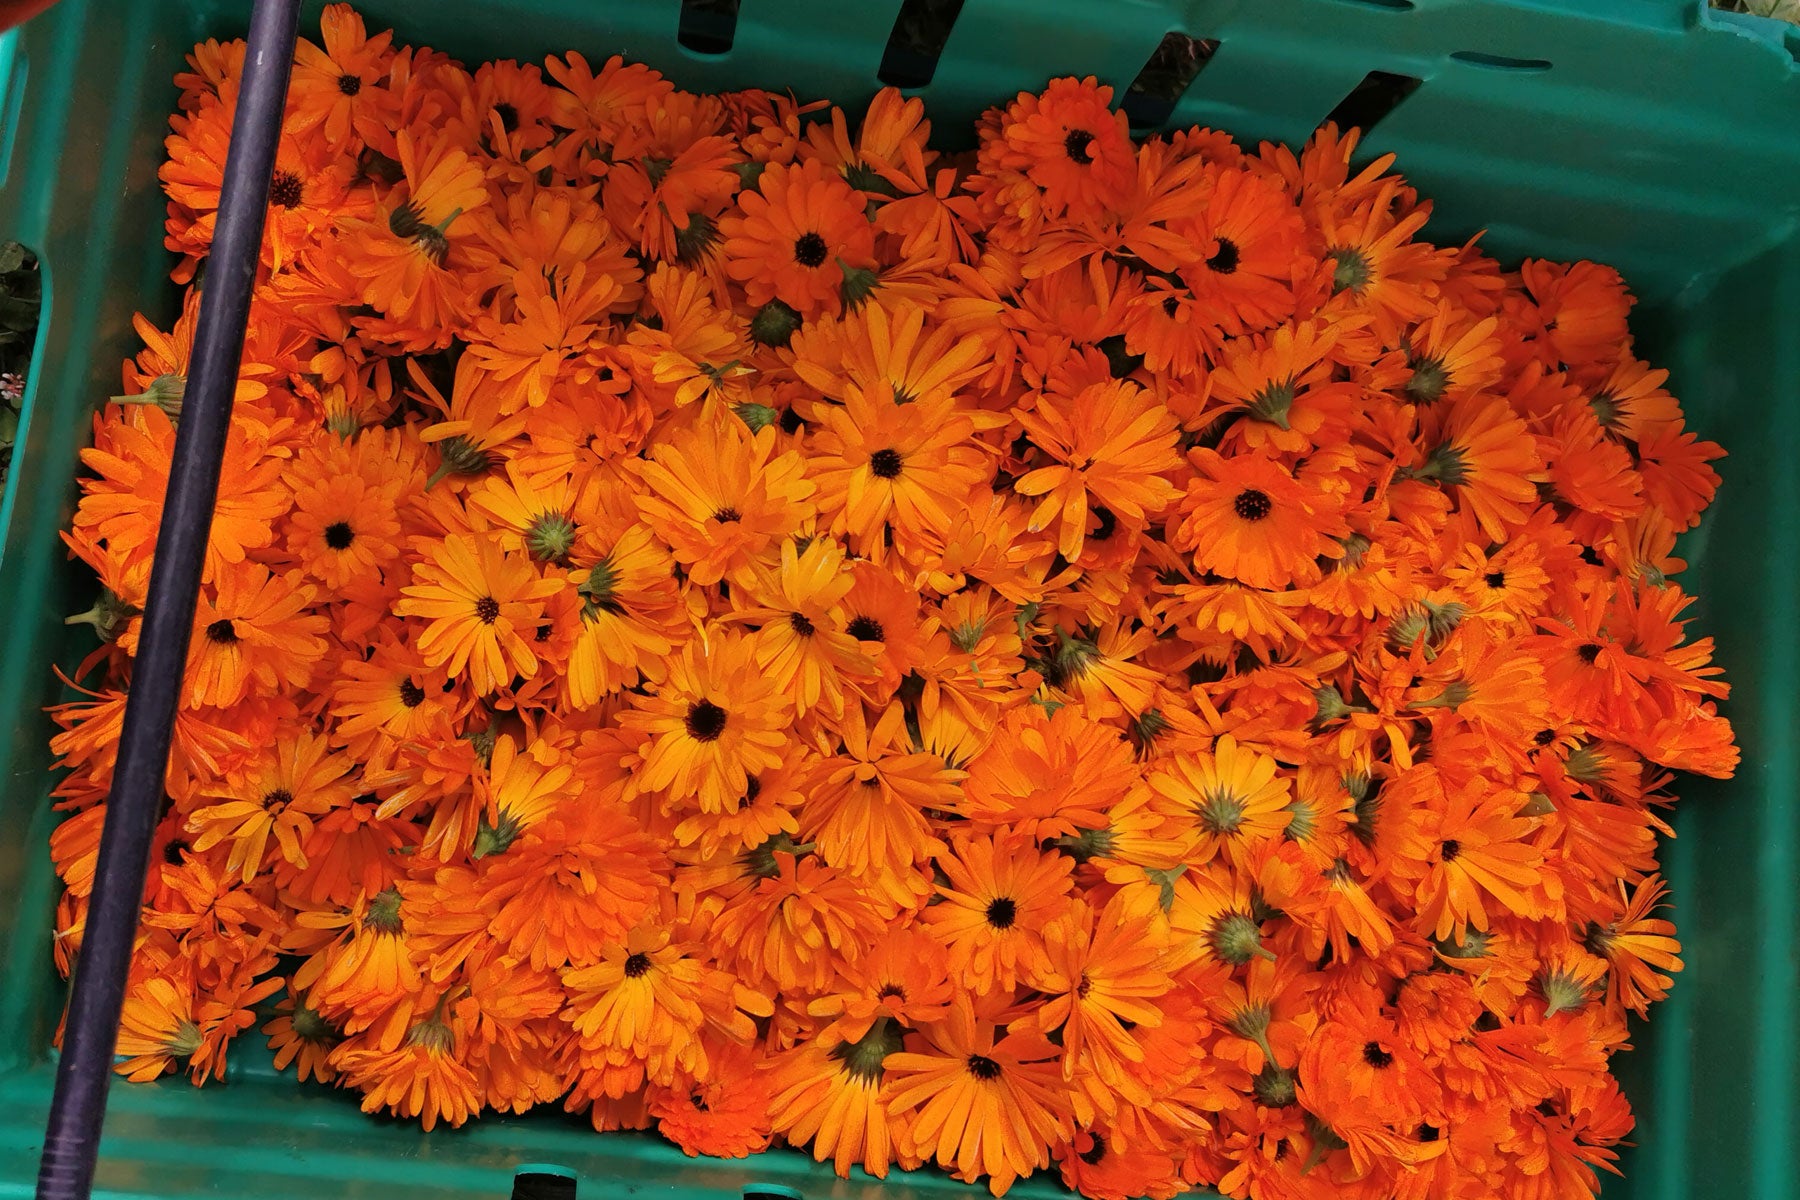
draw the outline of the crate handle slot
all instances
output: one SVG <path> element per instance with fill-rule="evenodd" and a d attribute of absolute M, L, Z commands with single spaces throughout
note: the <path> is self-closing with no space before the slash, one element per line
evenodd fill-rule
<path fill-rule="evenodd" d="M 804 1200 L 803 1192 L 785 1185 L 762 1183 L 751 1183 L 742 1190 L 742 1200 Z"/>
<path fill-rule="evenodd" d="M 1382 9 L 1392 12 L 1402 12 L 1414 10 L 1416 6 L 1413 0 L 1340 0 L 1340 2 L 1356 4 L 1361 6 Z"/>
<path fill-rule="evenodd" d="M 1418 77 L 1377 70 L 1368 73 L 1333 109 L 1320 124 L 1333 123 L 1342 131 L 1354 127 L 1367 133 L 1418 89 L 1422 81 Z"/>
<path fill-rule="evenodd" d="M 575 1171 L 558 1165 L 530 1163 L 520 1165 L 515 1172 L 511 1200 L 576 1200 L 578 1192 L 578 1180 Z"/>
<path fill-rule="evenodd" d="M 1547 59 L 1513 57 L 1465 50 L 1453 52 L 1450 56 L 1454 61 L 1486 69 L 1531 73 L 1550 70 L 1554 64 Z"/>
<path fill-rule="evenodd" d="M 932 82 L 937 65 L 963 6 L 963 0 L 904 0 L 889 36 L 877 74 L 882 83 L 905 89 L 923 88 Z"/>
<path fill-rule="evenodd" d="M 1163 38 L 1125 92 L 1121 106 L 1133 128 L 1160 128 L 1171 118 L 1180 100 L 1217 51 L 1220 44 L 1218 39 L 1196 38 L 1180 31 L 1170 31 Z"/>
<path fill-rule="evenodd" d="M 694 53 L 711 56 L 723 56 L 732 49 L 739 12 L 740 0 L 682 0 L 677 37 L 679 44 Z"/>

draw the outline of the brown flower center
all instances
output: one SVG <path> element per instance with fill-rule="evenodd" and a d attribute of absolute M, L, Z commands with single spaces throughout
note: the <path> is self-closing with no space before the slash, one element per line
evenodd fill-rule
<path fill-rule="evenodd" d="M 1259 521 L 1267 517 L 1272 510 L 1272 502 L 1269 496 L 1259 489 L 1251 488 L 1240 492 L 1233 500 L 1233 509 L 1237 516 L 1246 521 Z"/>
<path fill-rule="evenodd" d="M 796 263 L 809 268 L 815 268 L 821 265 L 826 259 L 828 247 L 822 236 L 815 232 L 809 232 L 796 239 L 793 249 Z"/>
<path fill-rule="evenodd" d="M 685 727 L 690 736 L 701 742 L 711 742 L 718 739 L 726 727 L 729 715 L 727 711 L 709 700 L 699 700 L 691 704 L 685 719 Z"/>

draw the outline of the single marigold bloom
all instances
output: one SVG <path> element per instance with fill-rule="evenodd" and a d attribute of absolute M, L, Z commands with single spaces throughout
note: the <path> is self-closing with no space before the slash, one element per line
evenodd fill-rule
<path fill-rule="evenodd" d="M 457 1032 L 433 1015 L 411 1027 L 400 1046 L 392 1049 L 378 1049 L 357 1041 L 346 1041 L 331 1054 L 330 1062 L 346 1085 L 363 1091 L 362 1111 L 371 1113 L 386 1110 L 400 1116 L 419 1119 L 421 1127 L 428 1132 L 440 1121 L 456 1129 L 478 1111 L 475 1076 L 456 1055 Z"/>
<path fill-rule="evenodd" d="M 926 909 L 922 920 L 949 948 L 951 966 L 978 994 L 1011 989 L 1022 979 L 1037 980 L 1050 966 L 1044 950 L 1044 928 L 1067 907 L 1072 863 L 1068 857 L 1040 852 L 1026 837 L 1004 834 L 994 837 L 968 836 L 954 840 L 951 854 L 936 860 L 948 881 L 937 888 L 943 902 Z"/>
<path fill-rule="evenodd" d="M 914 1114 L 902 1128 L 900 1141 L 968 1183 L 985 1176 L 994 1195 L 1003 1194 L 1015 1180 L 1049 1163 L 1047 1146 L 1066 1134 L 1068 1119 L 1064 1111 L 1064 1088 L 1056 1062 L 1058 1049 L 1038 1033 L 1011 1027 L 1000 1037 L 993 1023 L 979 1019 L 967 1003 L 955 1005 L 946 1020 L 909 1038 L 915 1047 L 884 1059 L 885 1096 L 890 1112 Z"/>
<path fill-rule="evenodd" d="M 1153 795 L 1151 807 L 1165 816 L 1167 832 L 1183 841 L 1188 862 L 1202 865 L 1222 853 L 1235 867 L 1245 864 L 1256 847 L 1280 835 L 1291 822 L 1289 779 L 1276 776 L 1276 761 L 1226 735 L 1219 738 L 1210 752 L 1173 755 L 1152 771 L 1147 780 Z"/>
<path fill-rule="evenodd" d="M 1017 708 L 1006 714 L 986 749 L 972 760 L 955 810 L 982 828 L 994 831 L 1011 830 L 1040 840 L 1078 835 L 1084 829 L 1104 829 L 1108 823 L 1107 811 L 1123 799 L 1134 775 L 1132 748 L 1115 727 L 1092 721 L 1079 705 L 1064 705 L 1048 716 L 1036 705 Z"/>
<path fill-rule="evenodd" d="M 820 1036 L 823 1041 L 857 1043 L 885 1019 L 911 1029 L 943 1019 L 955 994 L 944 946 L 919 926 L 892 926 L 855 961 L 839 966 L 839 986 L 806 1006 L 810 1016 L 836 1018 Z"/>
<path fill-rule="evenodd" d="M 1038 203 L 1044 216 L 1089 220 L 1121 202 L 1135 178 L 1132 149 L 1125 113 L 1112 109 L 1113 90 L 1091 76 L 1081 79 L 1070 77 L 1052 80 L 1040 96 L 1022 92 L 1001 115 L 996 140 L 984 147 L 980 158 L 985 165 L 1022 174 L 1042 193 Z"/>
<path fill-rule="evenodd" d="M 1079 557 L 1091 513 L 1104 513 L 1134 529 L 1158 514 L 1180 495 L 1165 476 L 1180 469 L 1175 417 L 1149 394 L 1127 383 L 1111 382 L 1086 387 L 1069 399 L 1046 395 L 1034 409 L 1017 411 L 1016 417 L 1039 450 L 1061 465 L 1037 467 L 1021 476 L 1012 486 L 1021 494 L 1038 498 L 1029 526 L 1033 531 L 1057 526 L 1058 550 L 1069 560 Z"/>
<path fill-rule="evenodd" d="M 384 212 L 350 231 L 348 248 L 359 263 L 354 282 L 362 301 L 382 313 L 396 342 L 420 350 L 443 345 L 468 319 L 471 298 L 464 276 L 477 213 L 489 200 L 481 166 L 462 150 L 436 138 L 418 139 L 404 128 L 395 134 L 396 155 L 406 187 L 403 194 L 392 195 Z"/>
<path fill-rule="evenodd" d="M 1332 497 L 1308 487 L 1272 458 L 1250 453 L 1227 458 L 1212 451 L 1196 450 L 1189 454 L 1197 470 L 1178 509 L 1180 520 L 1170 541 L 1176 548 L 1192 551 L 1198 568 L 1262 589 L 1279 589 L 1290 584 L 1309 584 L 1320 578 L 1319 560 L 1340 558 L 1344 549 L 1337 538 L 1348 533 Z"/>
<path fill-rule="evenodd" d="M 344 778 L 353 765 L 343 756 L 331 752 L 326 741 L 302 729 L 290 729 L 242 769 L 241 775 L 220 791 L 219 802 L 196 808 L 188 819 L 188 831 L 196 835 L 193 846 L 202 852 L 217 844 L 229 842 L 231 848 L 224 869 L 239 874 L 246 885 L 263 867 L 271 838 L 275 841 L 279 856 L 296 867 L 307 866 L 301 842 L 312 832 L 314 819 L 348 802 L 352 787 Z"/>
<path fill-rule="evenodd" d="M 278 577 L 259 565 L 246 563 L 222 571 L 202 593 L 195 610 L 195 630 L 190 642 L 186 704 L 193 706 L 229 707 L 249 696 L 270 696 L 307 685 L 326 650 L 326 618 L 308 611 L 316 590 L 302 581 L 297 571 Z"/>
<path fill-rule="evenodd" d="M 649 694 L 632 697 L 633 709 L 620 715 L 620 722 L 648 738 L 639 779 L 642 788 L 666 793 L 670 804 L 713 812 L 734 810 L 745 793 L 751 776 L 780 764 L 787 720 L 785 710 L 768 676 L 755 661 L 755 645 L 749 638 L 716 636 L 710 645 L 691 641 L 668 665 L 668 678 Z"/>
<path fill-rule="evenodd" d="M 527 637 L 542 618 L 544 601 L 567 586 L 555 575 L 539 577 L 525 555 L 505 553 L 493 536 L 452 534 L 414 566 L 413 583 L 406 587 L 394 611 L 427 621 L 415 643 L 429 665 L 444 668 L 452 677 L 466 674 L 478 693 L 492 692 L 519 674 L 529 678 L 539 666 Z"/>
<path fill-rule="evenodd" d="M 769 1113 L 772 1129 L 793 1144 L 810 1145 L 815 1162 L 831 1158 L 838 1173 L 844 1177 L 855 1164 L 877 1178 L 884 1178 L 894 1157 L 892 1124 L 883 1097 L 886 1063 L 903 1049 L 903 1032 L 893 1020 L 880 1017 L 861 1037 L 830 1046 L 819 1040 L 810 1040 L 768 1061 L 771 1095 Z"/>
<path fill-rule="evenodd" d="M 852 549 L 879 562 L 884 553 L 886 528 L 903 537 L 948 526 L 975 486 L 988 475 L 984 455 L 970 440 L 977 426 L 973 416 L 957 411 L 952 396 L 901 405 L 884 384 L 869 392 L 853 387 L 846 391 L 843 405 L 819 411 L 822 426 L 809 465 L 809 477 L 816 483 L 819 512 L 837 533 L 849 533 Z"/>
<path fill-rule="evenodd" d="M 759 306 L 780 299 L 805 317 L 822 312 L 836 313 L 843 305 L 843 293 L 852 272 L 875 267 L 874 232 L 866 216 L 861 194 L 815 159 L 793 165 L 772 164 L 764 168 L 755 191 L 739 195 L 740 216 L 727 216 L 719 222 L 727 275 L 742 284 L 750 304 Z"/>
<path fill-rule="evenodd" d="M 1126 1063 L 1143 1062 L 1144 1050 L 1130 1032 L 1135 1026 L 1159 1027 L 1164 1017 L 1154 1001 L 1174 987 L 1163 941 L 1148 915 L 1131 915 L 1117 896 L 1099 913 L 1087 901 L 1078 901 L 1044 928 L 1048 968 L 1037 985 L 1049 998 L 1038 1014 L 1039 1027 L 1048 1035 L 1061 1031 L 1064 1080 L 1074 1080 L 1078 1072 L 1091 1072 L 1105 1089 L 1122 1099 L 1142 1103 L 1150 1098 L 1125 1071 Z"/>
<path fill-rule="evenodd" d="M 778 431 L 768 426 L 751 435 L 735 420 L 703 419 L 688 433 L 656 446 L 648 460 L 634 464 L 648 490 L 634 497 L 645 520 L 697 584 L 713 584 L 728 576 L 737 581 L 750 578 L 753 565 L 772 560 L 778 542 L 799 529 L 810 513 L 814 485 L 803 477 L 804 459 L 792 450 L 777 455 Z"/>
<path fill-rule="evenodd" d="M 1171 230 L 1184 237 L 1195 257 L 1181 263 L 1178 274 L 1196 300 L 1199 311 L 1230 335 L 1272 327 L 1294 313 L 1296 265 L 1305 231 L 1303 219 L 1277 186 L 1250 171 L 1218 165 L 1206 174 L 1211 189 L 1205 208 L 1195 216 L 1171 223 Z"/>
<path fill-rule="evenodd" d="M 756 659 L 778 691 L 791 698 L 798 714 L 818 709 L 835 716 L 842 713 L 847 689 L 872 675 L 874 664 L 849 629 L 842 605 L 854 581 L 840 544 L 831 538 L 814 538 L 802 551 L 791 540 L 782 544 L 779 572 L 764 572 L 755 587 L 748 590 L 748 605 L 737 614 L 740 619 L 762 625 L 754 637 Z"/>
<path fill-rule="evenodd" d="M 705 1082 L 651 1088 L 648 1100 L 649 1113 L 656 1118 L 658 1131 L 682 1148 L 687 1155 L 717 1158 L 742 1158 L 768 1148 L 771 1136 L 770 1104 L 772 1087 L 769 1075 L 748 1048 L 729 1044 L 714 1056 L 714 1068 Z"/>
<path fill-rule="evenodd" d="M 769 1002 L 758 993 L 734 982 L 726 972 L 706 964 L 698 944 L 675 939 L 670 928 L 648 920 L 631 929 L 622 941 L 607 948 L 602 962 L 563 973 L 570 1005 L 561 1016 L 571 1024 L 583 1050 L 613 1064 L 642 1063 L 651 1076 L 671 1081 L 678 1070 L 697 1080 L 709 1079 L 713 1062 L 702 1029 L 745 1043 L 756 1034 L 752 1015 L 769 1016 Z"/>

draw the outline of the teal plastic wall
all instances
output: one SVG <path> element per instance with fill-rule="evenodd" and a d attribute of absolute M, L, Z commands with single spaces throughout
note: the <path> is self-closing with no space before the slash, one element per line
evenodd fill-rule
<path fill-rule="evenodd" d="M 1735 690 L 1728 709 L 1744 744 L 1744 768 L 1732 783 L 1685 780 L 1666 859 L 1689 968 L 1619 1065 L 1641 1124 L 1606 1200 L 1784 1200 L 1800 1191 L 1797 1022 L 1800 820 L 1800 241 L 1800 30 L 1716 13 L 1687 0 L 967 0 L 925 97 L 935 126 L 952 138 L 986 106 L 1061 73 L 1095 74 L 1123 89 L 1170 29 L 1220 42 L 1170 120 L 1298 143 L 1371 70 L 1413 76 L 1422 83 L 1365 141 L 1365 154 L 1398 151 L 1402 170 L 1439 205 L 1428 232 L 1445 243 L 1485 228 L 1494 254 L 1600 258 L 1621 267 L 1643 300 L 1634 322 L 1644 356 L 1666 367 L 1697 431 L 1729 448 L 1718 504 L 1684 544 L 1700 633 L 1713 634 Z M 0 1199 L 30 1195 L 50 1077 L 49 1039 L 62 993 L 51 966 L 47 705 L 62 697 L 51 666 L 72 666 L 90 644 L 60 621 L 89 604 L 91 585 L 67 564 L 56 535 L 74 503 L 73 474 L 97 399 L 117 390 L 119 360 L 136 349 L 130 315 L 173 316 L 156 169 L 181 57 L 197 38 L 241 34 L 248 6 L 235 0 L 69 0 L 0 41 L 0 235 L 34 247 L 46 265 L 46 308 L 13 471 L 0 505 L 0 1168 Z M 749 1184 L 780 1184 L 814 1199 L 973 1194 L 937 1175 L 841 1180 L 791 1152 L 731 1164 L 691 1159 L 647 1137 L 593 1135 L 583 1122 L 548 1113 L 434 1132 L 361 1116 L 352 1097 L 274 1077 L 266 1055 L 245 1044 L 225 1084 L 197 1091 L 181 1080 L 114 1088 L 98 1194 L 108 1197 L 504 1197 L 518 1163 L 559 1163 L 581 1174 L 586 1196 L 736 1197 Z M 877 90 L 876 70 L 901 0 L 745 0 L 729 54 L 704 56 L 678 45 L 679 0 L 371 0 L 367 18 L 471 61 L 579 48 L 596 61 L 615 51 L 660 67 L 685 87 L 785 86 L 855 106 Z M 1057 1194 L 1039 1179 L 1015 1195 Z"/>

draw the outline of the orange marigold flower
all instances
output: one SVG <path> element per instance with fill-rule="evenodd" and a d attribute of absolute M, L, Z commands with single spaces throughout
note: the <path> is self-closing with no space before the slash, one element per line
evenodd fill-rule
<path fill-rule="evenodd" d="M 1035 408 L 1017 410 L 1015 415 L 1038 449 L 1061 465 L 1037 467 L 1015 480 L 1014 489 L 1024 496 L 1043 497 L 1034 508 L 1029 527 L 1034 531 L 1058 524 L 1058 550 L 1071 561 L 1080 555 L 1090 513 L 1104 512 L 1133 529 L 1161 513 L 1180 494 L 1165 476 L 1181 468 L 1175 417 L 1150 394 L 1130 384 L 1116 381 L 1092 385 L 1066 399 L 1046 394 Z"/>
<path fill-rule="evenodd" d="M 648 694 L 632 697 L 633 709 L 620 715 L 622 725 L 640 731 L 648 740 L 639 779 L 643 788 L 666 793 L 671 806 L 694 805 L 707 812 L 733 811 L 746 791 L 751 775 L 778 766 L 785 737 L 785 709 L 770 680 L 755 660 L 755 644 L 748 638 L 716 635 L 710 644 L 690 641 L 668 665 L 668 678 Z"/>
<path fill-rule="evenodd" d="M 654 447 L 648 460 L 633 463 L 648 489 L 634 497 L 646 523 L 668 546 L 696 584 L 713 584 L 728 576 L 736 580 L 749 579 L 753 565 L 770 560 L 779 541 L 799 529 L 810 513 L 814 485 L 803 478 L 804 460 L 793 450 L 777 455 L 778 431 L 768 426 L 751 435 L 737 420 L 707 418 L 686 433 Z"/>
<path fill-rule="evenodd" d="M 264 867 L 269 840 L 274 838 L 281 858 L 301 868 L 308 862 L 300 844 L 312 832 L 313 820 L 348 802 L 352 787 L 343 779 L 353 766 L 345 757 L 331 752 L 326 741 L 302 729 L 290 729 L 219 793 L 220 802 L 196 808 L 188 819 L 188 831 L 197 835 L 193 844 L 198 852 L 227 841 L 231 844 L 225 871 L 239 873 L 246 884 Z"/>
<path fill-rule="evenodd" d="M 988 475 L 984 454 L 970 441 L 977 424 L 971 415 L 958 411 L 952 396 L 901 405 L 884 384 L 868 391 L 852 386 L 845 392 L 843 405 L 820 410 L 821 429 L 810 459 L 809 475 L 817 483 L 820 515 L 830 521 L 832 532 L 850 534 L 852 549 L 879 562 L 885 554 L 885 530 L 891 527 L 899 537 L 948 526 L 975 486 Z"/>
<path fill-rule="evenodd" d="M 719 223 L 728 275 L 742 284 L 750 304 L 760 306 L 778 298 L 806 318 L 822 311 L 836 313 L 843 305 L 843 296 L 850 273 L 875 267 L 873 228 L 866 217 L 861 194 L 815 159 L 791 166 L 773 163 L 763 169 L 756 191 L 741 194 L 738 201 L 743 216 L 726 216 Z"/>
<path fill-rule="evenodd" d="M 556 576 L 539 577 L 525 556 L 506 554 L 493 536 L 452 534 L 436 545 L 413 568 L 413 583 L 404 588 L 394 612 L 427 621 L 416 642 L 427 663 L 457 677 L 466 673 L 479 694 L 492 692 L 518 675 L 528 678 L 537 671 L 538 661 L 527 639 L 542 617 L 544 601 L 567 586 Z"/>
<path fill-rule="evenodd" d="M 1309 488 L 1274 459 L 1253 452 L 1226 458 L 1213 451 L 1197 449 L 1189 453 L 1197 471 L 1178 510 L 1181 517 L 1170 544 L 1193 552 L 1197 567 L 1259 588 L 1278 589 L 1292 583 L 1309 584 L 1320 578 L 1319 560 L 1340 558 L 1343 546 L 1335 539 L 1348 533 L 1331 497 Z"/>
<path fill-rule="evenodd" d="M 954 840 L 951 854 L 937 860 L 946 880 L 937 890 L 943 902 L 926 909 L 922 920 L 949 948 L 951 967 L 978 993 L 1011 990 L 1023 979 L 1038 980 L 1050 966 L 1044 950 L 1044 929 L 1069 903 L 1071 860 L 1063 855 L 1042 853 L 1028 837 L 1003 834 L 994 837 L 968 836 Z"/>
<path fill-rule="evenodd" d="M 294 571 L 282 578 L 257 565 L 245 564 L 221 571 L 195 606 L 195 632 L 190 644 L 186 703 L 192 706 L 230 707 L 248 696 L 269 696 L 306 686 L 325 651 L 326 618 L 308 611 L 316 591 Z"/>
<path fill-rule="evenodd" d="M 340 1073 L 343 1084 L 364 1091 L 362 1110 L 371 1113 L 385 1109 L 397 1115 L 418 1119 L 423 1129 L 430 1132 L 440 1120 L 456 1129 L 479 1110 L 475 1076 L 456 1054 L 458 1033 L 435 1015 L 414 1024 L 398 1047 L 383 1049 L 348 1040 L 332 1053 L 329 1064 Z"/>
<path fill-rule="evenodd" d="M 913 1048 L 884 1058 L 885 1099 L 892 1114 L 914 1114 L 901 1128 L 900 1141 L 968 1183 L 986 1175 L 991 1193 L 1001 1196 L 1015 1180 L 1049 1163 L 1047 1146 L 1070 1133 L 1056 1047 L 1036 1031 L 1009 1026 L 1001 1037 L 992 1022 L 979 1019 L 966 1002 L 954 1006 L 946 1020 L 911 1036 Z"/>

